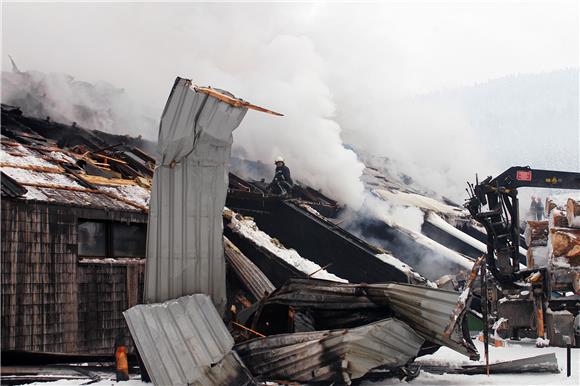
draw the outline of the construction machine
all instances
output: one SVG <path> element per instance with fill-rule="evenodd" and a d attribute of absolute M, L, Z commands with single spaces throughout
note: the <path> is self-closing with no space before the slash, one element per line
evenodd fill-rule
<path fill-rule="evenodd" d="M 570 172 L 532 169 L 528 167 L 512 167 L 494 178 L 490 177 L 469 185 L 469 197 L 465 205 L 475 221 L 484 226 L 487 236 L 487 251 L 483 276 L 481 296 L 485 327 L 492 325 L 496 328 L 501 327 L 505 335 L 517 339 L 522 335 L 529 337 L 539 337 L 538 341 L 546 342 L 543 338 L 549 338 L 552 345 L 564 346 L 568 344 L 580 346 L 579 332 L 573 330 L 580 322 L 580 297 L 578 291 L 580 276 L 580 266 L 572 264 L 557 265 L 549 263 L 544 266 L 533 266 L 525 267 L 520 260 L 520 218 L 518 200 L 518 188 L 525 187 L 580 190 L 580 173 Z"/>

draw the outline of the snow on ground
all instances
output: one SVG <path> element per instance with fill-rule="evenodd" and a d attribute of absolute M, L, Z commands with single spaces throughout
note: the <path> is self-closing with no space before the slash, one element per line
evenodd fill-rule
<path fill-rule="evenodd" d="M 560 370 L 560 374 L 543 373 L 508 374 L 474 375 L 450 374 L 434 374 L 421 371 L 420 375 L 410 382 L 400 381 L 396 378 L 391 378 L 378 382 L 363 382 L 363 386 L 396 385 L 511 385 L 580 385 L 580 349 L 572 349 L 572 374 L 571 378 L 566 378 L 566 348 L 552 347 L 539 348 L 535 347 L 535 340 L 526 340 L 528 341 L 516 342 L 508 341 L 506 347 L 490 347 L 490 363 L 520 359 L 555 352 Z M 484 364 L 483 359 L 477 362 L 471 361 L 466 357 L 446 347 L 442 347 L 434 354 L 418 358 L 415 363 L 435 365 L 441 365 L 450 364 L 455 366 L 471 364 Z M 483 343 L 474 338 L 474 343 L 483 358 Z"/>
<path fill-rule="evenodd" d="M 390 378 L 377 382 L 363 381 L 361 386 L 406 385 L 552 385 L 578 385 L 580 381 L 580 349 L 572 349 L 572 374 L 571 378 L 566 378 L 566 349 L 557 347 L 536 348 L 534 339 L 520 342 L 514 342 L 508 341 L 506 347 L 490 347 L 490 363 L 519 359 L 555 352 L 560 370 L 559 374 L 546 373 L 496 374 L 487 375 L 437 374 L 428 373 L 422 370 L 418 377 L 409 382 L 401 381 L 397 378 Z M 416 363 L 435 365 L 442 365 L 449 364 L 456 366 L 471 364 L 483 364 L 483 361 L 475 362 L 447 347 L 442 347 L 434 354 L 418 358 Z M 35 386 L 77 386 L 85 383 L 89 380 L 85 378 L 81 380 L 59 380 L 52 382 L 37 382 L 29 384 Z M 119 386 L 150 386 L 153 384 L 141 382 L 139 375 L 134 375 L 130 381 L 118 383 Z M 112 379 L 106 379 L 90 384 L 96 386 L 107 386 L 115 384 L 114 375 L 111 374 Z M 478 340 L 474 340 L 475 345 L 483 358 L 483 343 Z"/>
<path fill-rule="evenodd" d="M 116 382 L 113 374 L 113 379 L 103 379 L 99 381 L 94 383 L 90 383 L 91 386 L 109 386 L 114 384 L 118 384 L 120 386 L 152 386 L 152 383 L 146 383 L 141 381 L 139 375 L 127 381 L 120 382 Z M 49 382 L 37 382 L 29 383 L 26 385 L 33 386 L 74 386 L 87 384 L 91 380 L 87 378 L 70 380 L 63 379 L 55 381 Z"/>
<path fill-rule="evenodd" d="M 255 222 L 248 218 L 238 219 L 236 215 L 233 215 L 231 220 L 230 227 L 233 231 L 252 241 L 306 274 L 310 275 L 313 273 L 312 277 L 320 279 L 330 280 L 338 282 L 348 282 L 348 281 L 328 272 L 315 263 L 299 255 L 299 253 L 293 249 L 287 249 L 275 242 L 269 235 L 264 232 L 259 230 Z"/>

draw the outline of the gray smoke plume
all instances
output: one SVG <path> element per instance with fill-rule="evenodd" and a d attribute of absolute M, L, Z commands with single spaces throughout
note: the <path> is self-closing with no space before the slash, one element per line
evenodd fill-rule
<path fill-rule="evenodd" d="M 81 101 L 102 114 L 93 123 L 113 127 L 109 117 L 128 118 L 113 129 L 153 137 L 140 117 L 159 117 L 175 75 L 192 78 L 197 84 L 223 88 L 256 104 L 284 113 L 283 119 L 250 113 L 235 133 L 235 152 L 272 166 L 274 156 L 284 156 L 295 177 L 355 208 L 364 202 L 364 190 L 360 177 L 364 166 L 344 142 L 360 150 L 391 158 L 394 168 L 422 182 L 427 187 L 461 202 L 464 197 L 465 180 L 473 180 L 473 173 L 495 174 L 509 165 L 498 165 L 490 150 L 494 145 L 478 133 L 489 128 L 475 125 L 471 116 L 456 105 L 414 96 L 442 89 L 467 85 L 518 72 L 537 73 L 565 67 L 578 68 L 577 3 L 540 2 L 529 4 L 479 2 L 466 6 L 456 2 L 433 5 L 419 2 L 389 4 L 197 4 L 163 5 L 155 4 L 5 5 L 3 21 L 4 51 L 14 55 L 20 67 L 50 72 L 64 72 L 97 85 L 100 78 L 123 89 L 137 105 L 155 106 L 142 112 L 117 115 L 117 104 L 124 109 L 121 97 L 105 88 L 105 102 L 114 101 L 111 115 L 96 106 L 92 97 L 68 98 L 71 104 Z M 510 127 L 491 127 L 496 138 Z M 538 139 L 522 136 L 521 148 Z M 2 59 L 5 70 L 10 65 L 7 57 Z M 516 97 L 513 112 L 518 115 Z"/>

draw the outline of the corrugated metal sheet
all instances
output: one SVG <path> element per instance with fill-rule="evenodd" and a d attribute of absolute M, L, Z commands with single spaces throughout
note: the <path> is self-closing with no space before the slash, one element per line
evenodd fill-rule
<path fill-rule="evenodd" d="M 461 319 L 457 324 L 453 332 L 449 338 L 444 336 L 444 332 L 451 319 L 454 310 L 459 299 L 459 294 L 456 292 L 405 284 L 391 283 L 382 286 L 371 292 L 371 297 L 378 295 L 386 296 L 389 306 L 399 318 L 407 323 L 428 340 L 438 344 L 447 346 L 473 359 L 478 359 L 479 355 L 473 345 L 469 336 L 468 331 L 464 331 Z M 376 287 L 371 284 L 371 288 Z"/>
<path fill-rule="evenodd" d="M 209 297 L 203 294 L 197 294 L 161 303 L 145 305 L 138 305 L 124 312 L 124 315 L 136 345 L 152 381 L 157 385 L 228 384 L 227 379 L 235 378 L 247 371 L 236 357 L 228 356 L 233 346 L 234 341 Z M 212 368 L 217 363 L 222 370 Z"/>
<path fill-rule="evenodd" d="M 426 339 L 434 343 L 447 346 L 469 357 L 478 357 L 477 352 L 471 341 L 467 331 L 463 331 L 463 322 L 459 320 L 450 338 L 444 337 L 443 333 L 448 324 L 459 297 L 459 293 L 439 289 L 415 285 L 394 283 L 376 284 L 348 284 L 312 279 L 290 279 L 290 280 L 264 300 L 257 308 L 252 321 L 252 327 L 261 333 L 268 333 L 266 326 L 274 324 L 273 314 L 267 308 L 280 305 L 291 307 L 298 313 L 307 313 L 316 326 L 323 325 L 327 328 L 336 328 L 360 325 L 390 316 L 395 316 L 407 323 Z M 276 320 L 277 329 L 281 323 Z"/>
<path fill-rule="evenodd" d="M 349 383 L 353 379 L 360 378 L 371 369 L 381 366 L 397 368 L 405 365 L 416 356 L 424 340 L 403 322 L 391 318 L 349 330 L 321 331 L 278 335 L 257 339 L 234 346 L 244 362 L 258 380 L 281 380 L 299 382 L 332 382 Z"/>
<path fill-rule="evenodd" d="M 276 288 L 258 267 L 253 263 L 228 239 L 224 236 L 224 248 L 227 261 L 241 281 L 257 300 L 262 299 L 267 294 L 272 293 Z"/>
<path fill-rule="evenodd" d="M 158 302 L 193 293 L 204 293 L 209 294 L 220 312 L 224 310 L 226 300 L 222 213 L 225 204 L 230 150 L 233 139 L 232 132 L 241 122 L 247 109 L 233 106 L 203 93 L 196 92 L 189 80 L 177 78 L 162 115 L 158 144 L 161 160 L 155 171 L 152 190 L 148 234 L 145 298 L 147 302 Z"/>

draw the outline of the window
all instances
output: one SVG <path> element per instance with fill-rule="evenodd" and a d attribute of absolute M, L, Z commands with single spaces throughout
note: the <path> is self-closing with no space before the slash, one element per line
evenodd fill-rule
<path fill-rule="evenodd" d="M 99 221 L 79 220 L 78 231 L 78 255 L 82 257 L 123 258 L 131 257 L 134 258 L 141 258 L 145 257 L 146 247 L 146 224 Z"/>
<path fill-rule="evenodd" d="M 112 237 L 113 257 L 145 257 L 146 243 L 146 224 L 134 224 L 112 223 Z"/>
<path fill-rule="evenodd" d="M 102 222 L 87 221 L 79 222 L 78 231 L 78 253 L 80 256 L 101 257 L 106 257 L 107 253 L 107 230 L 106 223 Z"/>

